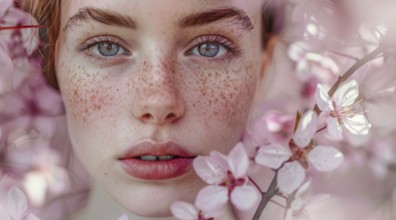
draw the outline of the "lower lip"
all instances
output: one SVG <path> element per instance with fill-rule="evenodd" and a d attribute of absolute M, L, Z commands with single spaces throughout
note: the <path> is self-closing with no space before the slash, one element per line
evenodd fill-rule
<path fill-rule="evenodd" d="M 192 165 L 193 158 L 177 158 L 170 160 L 166 160 L 162 161 L 158 160 L 154 161 L 146 161 L 134 158 L 130 158 L 128 159 L 124 159 L 120 160 L 121 164 L 123 168 L 128 174 L 137 178 L 149 180 L 160 180 L 172 178 L 177 177 L 182 175 L 191 169 Z"/>

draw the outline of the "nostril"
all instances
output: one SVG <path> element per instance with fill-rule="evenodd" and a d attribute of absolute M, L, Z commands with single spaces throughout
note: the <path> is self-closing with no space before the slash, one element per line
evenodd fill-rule
<path fill-rule="evenodd" d="M 172 113 L 171 113 L 167 115 L 165 119 L 167 121 L 172 120 L 177 117 L 176 114 Z"/>
<path fill-rule="evenodd" d="M 141 118 L 145 121 L 150 120 L 152 117 L 152 115 L 148 113 L 147 113 L 143 115 L 142 116 Z"/>

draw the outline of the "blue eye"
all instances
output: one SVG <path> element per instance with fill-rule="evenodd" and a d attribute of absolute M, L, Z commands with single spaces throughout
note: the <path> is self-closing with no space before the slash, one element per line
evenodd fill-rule
<path fill-rule="evenodd" d="M 222 45 L 218 42 L 203 42 L 194 47 L 191 51 L 191 54 L 197 55 L 210 58 L 218 57 L 222 56 L 228 52 L 229 51 L 226 47 Z"/>
<path fill-rule="evenodd" d="M 118 54 L 121 48 L 121 46 L 117 44 L 109 42 L 101 42 L 96 45 L 98 51 L 100 55 L 108 57 L 109 56 L 114 56 Z"/>

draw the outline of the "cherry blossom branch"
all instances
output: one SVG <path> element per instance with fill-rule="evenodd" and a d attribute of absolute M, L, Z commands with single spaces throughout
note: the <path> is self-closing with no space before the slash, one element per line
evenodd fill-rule
<path fill-rule="evenodd" d="M 259 220 L 260 217 L 264 209 L 268 203 L 271 199 L 273 197 L 278 193 L 277 180 L 277 171 L 276 171 L 275 175 L 267 191 L 267 192 L 262 193 L 262 199 L 252 219 L 253 220 Z"/>
<path fill-rule="evenodd" d="M 367 63 L 374 59 L 378 58 L 379 55 L 383 53 L 383 46 L 382 48 L 381 46 L 376 49 L 364 57 L 360 59 L 351 67 L 341 76 L 338 79 L 333 85 L 329 91 L 328 90 L 328 94 L 331 98 L 332 97 L 340 85 L 353 75 L 358 69 Z M 321 111 L 317 105 L 314 106 L 314 111 L 319 115 Z"/>

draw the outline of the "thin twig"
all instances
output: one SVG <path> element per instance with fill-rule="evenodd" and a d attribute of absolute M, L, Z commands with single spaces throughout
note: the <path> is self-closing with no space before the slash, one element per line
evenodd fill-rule
<path fill-rule="evenodd" d="M 267 191 L 262 194 L 262 199 L 260 202 L 259 206 L 256 211 L 252 219 L 253 220 L 259 220 L 260 217 L 264 209 L 268 203 L 271 199 L 273 197 L 277 194 L 278 190 L 277 183 L 277 171 Z"/>
<path fill-rule="evenodd" d="M 258 190 L 262 193 L 263 193 L 261 189 L 255 181 L 250 177 L 247 178 L 251 181 L 249 182 L 252 182 Z"/>
<path fill-rule="evenodd" d="M 328 92 L 328 96 L 332 97 L 340 85 L 353 75 L 358 69 L 367 63 L 374 59 L 378 58 L 378 56 L 382 53 L 383 53 L 383 47 L 379 47 L 364 57 L 360 59 L 351 67 L 341 76 L 338 79 L 331 88 Z M 319 115 L 321 111 L 317 105 L 314 106 L 314 111 Z"/>

